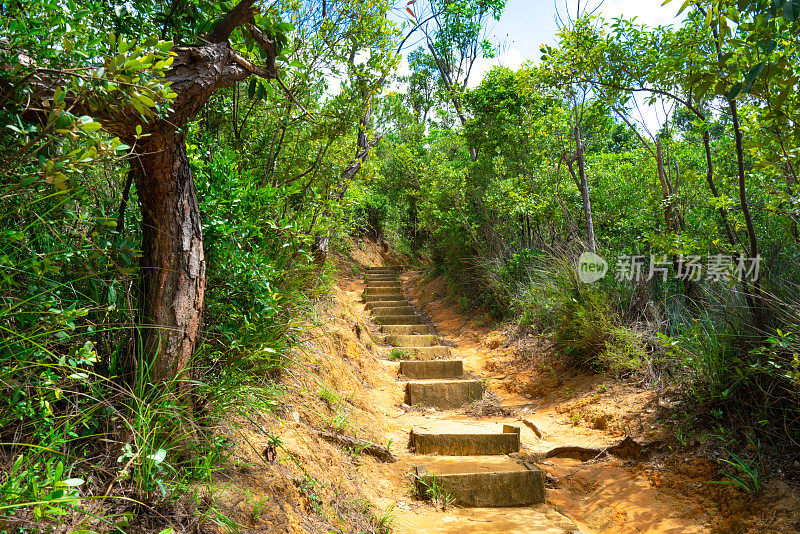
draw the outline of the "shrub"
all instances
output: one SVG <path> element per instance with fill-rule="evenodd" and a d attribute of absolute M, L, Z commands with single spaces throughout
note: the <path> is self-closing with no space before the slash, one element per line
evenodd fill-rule
<path fill-rule="evenodd" d="M 640 369 L 647 358 L 645 348 L 639 336 L 632 329 L 622 326 L 618 326 L 611 329 L 610 338 L 606 343 L 604 350 L 598 357 L 598 362 L 602 368 L 606 368 L 616 375 L 630 374 Z"/>

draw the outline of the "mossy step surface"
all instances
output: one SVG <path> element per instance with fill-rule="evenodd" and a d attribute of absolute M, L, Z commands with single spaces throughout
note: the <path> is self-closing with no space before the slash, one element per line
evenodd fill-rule
<path fill-rule="evenodd" d="M 406 306 L 410 305 L 408 300 L 404 299 L 386 300 L 374 300 L 366 303 L 365 307 L 367 310 L 371 310 L 377 307 Z"/>
<path fill-rule="evenodd" d="M 396 281 L 386 280 L 388 281 L 370 281 L 366 283 L 366 288 L 379 287 L 388 287 L 401 288 L 401 284 Z"/>
<path fill-rule="evenodd" d="M 392 295 L 398 297 L 404 297 L 404 294 L 400 288 L 388 287 L 369 287 L 364 290 L 364 295 L 368 296 L 381 295 Z"/>
<path fill-rule="evenodd" d="M 438 341 L 437 336 L 429 334 L 412 334 L 410 335 L 389 335 L 387 339 L 388 343 L 396 346 L 411 347 L 423 347 L 436 345 Z"/>
<path fill-rule="evenodd" d="M 371 309 L 372 313 L 377 316 L 394 315 L 408 315 L 417 313 L 414 307 L 409 304 L 403 304 L 395 306 L 376 306 Z"/>
<path fill-rule="evenodd" d="M 404 314 L 400 315 L 394 315 L 380 316 L 376 317 L 376 322 L 383 324 L 394 324 L 405 325 L 424 324 L 423 319 L 419 315 L 413 314 Z"/>
<path fill-rule="evenodd" d="M 401 294 L 381 294 L 377 295 L 373 294 L 365 294 L 363 298 L 365 302 L 370 303 L 375 302 L 392 301 L 403 300 L 405 297 Z"/>
<path fill-rule="evenodd" d="M 405 398 L 405 403 L 409 405 L 420 405 L 431 406 L 443 410 L 457 408 L 481 399 L 483 395 L 483 384 L 478 380 L 414 380 L 406 383 Z"/>
<path fill-rule="evenodd" d="M 434 332 L 430 326 L 426 324 L 416 324 L 412 325 L 381 325 L 381 331 L 391 335 L 401 335 L 424 334 L 433 334 Z"/>
<path fill-rule="evenodd" d="M 395 347 L 400 351 L 404 352 L 411 358 L 418 360 L 425 361 L 442 359 L 446 359 L 450 358 L 451 354 L 450 348 L 446 346 L 431 346 L 429 347 Z"/>
<path fill-rule="evenodd" d="M 405 360 L 400 362 L 399 369 L 399 374 L 403 377 L 410 379 L 457 379 L 463 377 L 463 360 Z"/>
<path fill-rule="evenodd" d="M 424 492 L 426 485 L 430 486 L 433 479 L 443 492 L 450 495 L 454 505 L 472 507 L 505 507 L 528 506 L 545 502 L 544 487 L 544 477 L 541 471 L 530 465 L 526 465 L 506 457 L 500 456 L 455 457 L 441 456 L 439 457 L 424 457 L 414 469 L 417 491 Z"/>
<path fill-rule="evenodd" d="M 412 429 L 410 440 L 410 446 L 416 454 L 455 456 L 497 455 L 506 455 L 520 450 L 520 427 L 511 425 L 492 425 L 441 421 L 434 424 L 417 426 Z"/>

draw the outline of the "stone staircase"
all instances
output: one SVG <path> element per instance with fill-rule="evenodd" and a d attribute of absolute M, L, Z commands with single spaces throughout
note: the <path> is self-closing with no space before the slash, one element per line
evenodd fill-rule
<path fill-rule="evenodd" d="M 410 429 L 410 448 L 414 454 L 413 462 L 417 488 L 434 483 L 452 498 L 455 505 L 469 507 L 520 507 L 544 502 L 544 481 L 542 473 L 532 465 L 520 462 L 506 455 L 520 449 L 520 428 L 508 424 L 495 429 L 482 425 L 444 420 Z M 387 342 L 412 358 L 399 361 L 399 377 L 404 380 L 405 402 L 408 406 L 423 405 L 442 410 L 455 409 L 482 398 L 484 389 L 482 381 L 465 377 L 463 361 L 451 358 L 450 347 L 440 345 L 435 331 L 406 299 L 398 278 L 399 270 L 393 267 L 377 267 L 366 269 L 364 299 L 385 334 Z"/>

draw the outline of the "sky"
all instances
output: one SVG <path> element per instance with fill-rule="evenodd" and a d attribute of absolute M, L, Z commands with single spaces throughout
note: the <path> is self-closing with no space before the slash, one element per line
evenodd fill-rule
<path fill-rule="evenodd" d="M 539 49 L 541 44 L 555 44 L 555 35 L 557 31 L 556 10 L 556 3 L 562 18 L 567 8 L 574 14 L 577 4 L 577 0 L 539 0 L 507 0 L 506 8 L 500 20 L 492 23 L 489 29 L 489 38 L 498 48 L 499 52 L 496 58 L 490 59 L 481 58 L 477 60 L 469 85 L 473 87 L 478 84 L 483 76 L 493 65 L 498 64 L 512 68 L 517 68 L 527 59 L 538 61 L 540 54 Z M 676 24 L 680 21 L 675 16 L 681 4 L 681 0 L 673 0 L 665 6 L 661 5 L 664 0 L 605 0 L 599 9 L 598 14 L 602 14 L 607 20 L 623 16 L 627 18 L 636 17 L 638 22 L 651 26 Z M 589 3 L 591 9 L 598 5 L 597 0 Z"/>

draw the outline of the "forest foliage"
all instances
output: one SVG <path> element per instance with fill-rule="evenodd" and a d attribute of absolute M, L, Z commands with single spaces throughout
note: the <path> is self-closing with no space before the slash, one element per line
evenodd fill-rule
<path fill-rule="evenodd" d="M 756 460 L 767 454 L 790 466 L 800 442 L 800 315 L 798 221 L 800 0 L 685 0 L 679 25 L 651 28 L 627 19 L 604 20 L 584 11 L 567 17 L 554 45 L 542 46 L 541 57 L 514 70 L 498 66 L 476 81 L 472 66 L 494 53 L 485 28 L 503 12 L 505 1 L 432 0 L 393 4 L 386 0 L 252 2 L 15 0 L 3 3 L 0 39 L 0 171 L 0 516 L 30 530 L 68 515 L 99 530 L 124 529 L 145 506 L 180 500 L 224 463 L 230 446 L 208 430 L 224 415 L 256 405 L 270 410 L 282 401 L 278 379 L 300 334 L 299 325 L 331 279 L 326 247 L 342 248 L 346 235 L 378 234 L 435 274 L 445 274 L 463 307 L 479 307 L 551 339 L 554 349 L 576 365 L 677 389 L 686 401 L 686 428 L 697 428 L 728 446 L 755 442 Z M 613 275 L 619 257 L 661 258 L 659 275 L 631 281 Z M 588 249 L 607 259 L 610 274 L 592 285 L 579 280 L 575 259 Z M 728 274 L 746 259 L 759 258 L 759 277 L 705 276 L 712 255 Z M 704 265 L 697 280 L 675 278 L 695 256 Z M 661 110 L 659 127 L 639 119 L 646 105 Z M 396 79 L 401 53 L 406 53 L 411 74 Z M 224 524 L 213 509 L 198 511 Z"/>
<path fill-rule="evenodd" d="M 678 434 L 711 437 L 724 447 L 757 443 L 756 462 L 766 454 L 786 454 L 778 463 L 789 469 L 800 438 L 798 333 L 798 157 L 798 37 L 798 2 L 712 2 L 689 0 L 673 6 L 682 22 L 652 29 L 624 17 L 607 21 L 586 10 L 563 14 L 556 44 L 541 46 L 541 57 L 514 70 L 496 66 L 473 87 L 458 93 L 468 119 L 460 129 L 449 89 L 424 49 L 412 56 L 409 91 L 390 93 L 383 102 L 381 127 L 388 129 L 379 148 L 380 180 L 371 188 L 376 205 L 410 253 L 428 261 L 432 275 L 446 274 L 455 300 L 467 308 L 482 307 L 525 328 L 549 336 L 555 350 L 574 364 L 682 391 L 686 418 Z M 608 274 L 590 285 L 579 279 L 578 256 L 589 249 L 607 260 Z M 658 120 L 644 118 L 646 109 L 656 109 Z"/>

